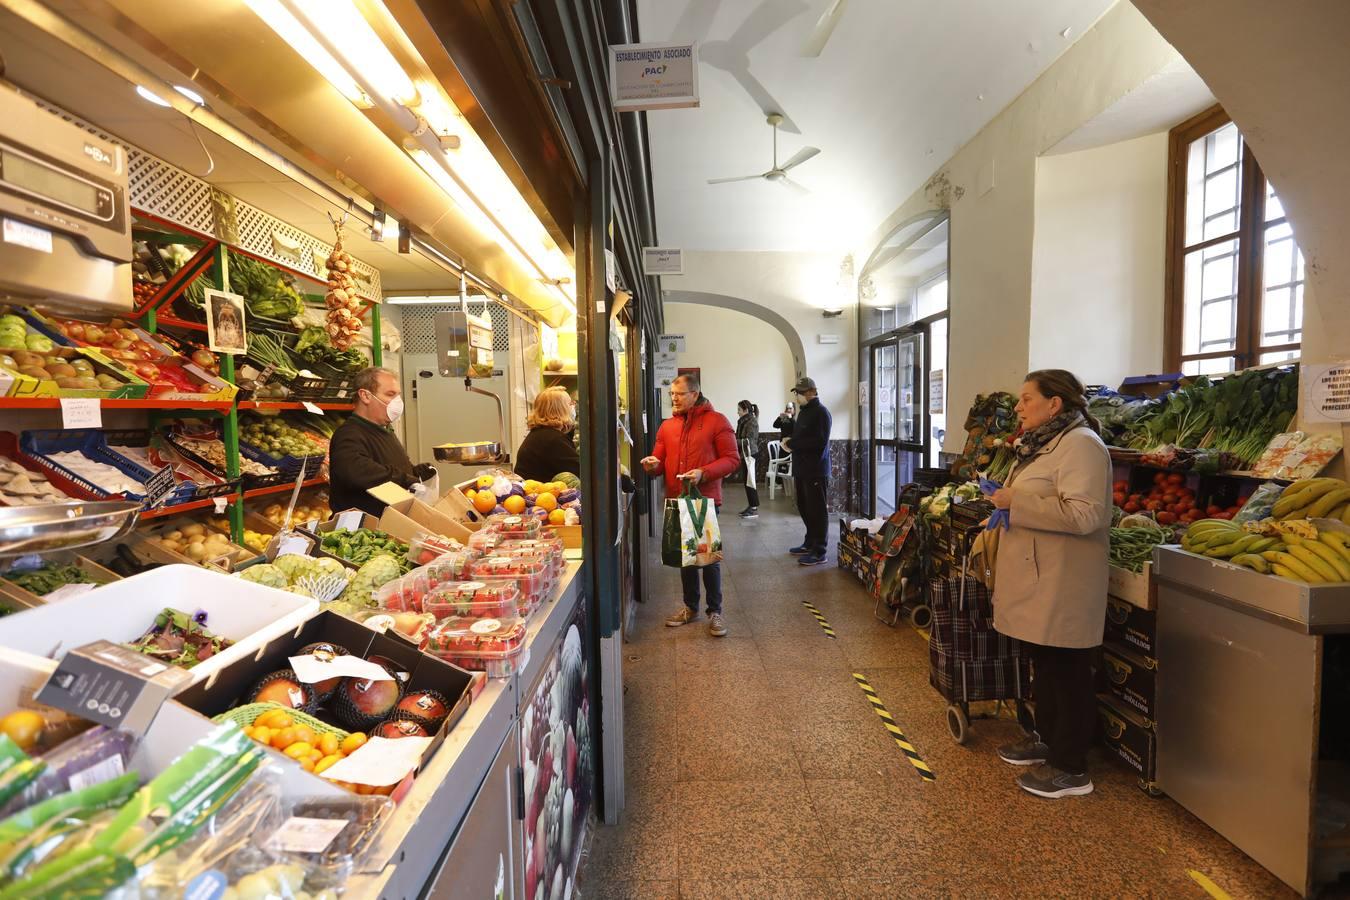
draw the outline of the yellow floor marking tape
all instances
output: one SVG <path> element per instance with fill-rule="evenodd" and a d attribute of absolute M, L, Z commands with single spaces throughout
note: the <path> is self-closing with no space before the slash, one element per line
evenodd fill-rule
<path fill-rule="evenodd" d="M 1193 870 L 1187 870 L 1187 874 L 1198 884 L 1212 897 L 1216 900 L 1231 900 L 1230 895 L 1221 888 L 1205 875 L 1199 871 Z"/>
<path fill-rule="evenodd" d="M 851 673 L 853 677 L 863 691 L 872 707 L 905 756 L 915 768 L 922 779 L 928 781 L 935 781 L 936 777 L 895 721 L 882 702 L 874 689 L 861 673 Z"/>
<path fill-rule="evenodd" d="M 827 636 L 832 639 L 836 639 L 836 634 L 823 615 L 813 604 L 803 599 L 802 603 L 815 618 Z"/>

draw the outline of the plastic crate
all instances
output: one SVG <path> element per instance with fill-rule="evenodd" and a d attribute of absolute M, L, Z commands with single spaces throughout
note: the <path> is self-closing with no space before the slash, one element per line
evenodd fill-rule
<path fill-rule="evenodd" d="M 139 501 L 143 496 L 124 493 L 110 493 L 49 458 L 47 454 L 60 452 L 77 451 L 96 462 L 105 462 L 118 468 L 130 477 L 144 479 L 136 472 L 123 470 L 110 458 L 118 455 L 107 453 L 102 431 L 94 429 L 78 429 L 74 430 L 33 430 L 23 432 L 20 438 L 20 450 L 49 473 L 54 473 L 83 490 L 88 497 L 94 499 L 122 498 Z"/>
<path fill-rule="evenodd" d="M 156 471 L 116 451 L 113 446 L 144 447 L 149 448 L 151 443 L 151 433 L 147 430 L 105 430 L 103 432 L 104 445 L 98 460 L 115 466 L 125 473 L 142 481 L 149 479 Z M 189 502 L 198 496 L 198 484 L 190 482 L 176 482 L 174 488 L 164 500 L 164 505 L 173 505 Z"/>
<path fill-rule="evenodd" d="M 349 402 L 354 400 L 357 391 L 355 375 L 330 378 L 321 378 L 297 377 L 287 384 L 294 400 L 324 401 L 333 402 Z"/>
<path fill-rule="evenodd" d="M 54 487 L 68 494 L 72 500 L 96 500 L 101 499 L 91 493 L 83 481 L 76 481 L 67 476 L 64 469 L 58 471 L 58 467 L 47 465 L 25 453 L 19 445 L 19 437 L 13 431 L 0 431 L 0 455 L 12 460 L 31 472 L 41 472 Z"/>
<path fill-rule="evenodd" d="M 288 474 L 293 478 L 303 467 L 306 478 L 313 477 L 321 469 L 324 459 L 323 455 L 308 456 L 304 457 L 290 456 L 275 457 L 261 451 L 241 441 L 239 445 L 241 455 L 248 459 L 278 470 L 282 473 Z"/>

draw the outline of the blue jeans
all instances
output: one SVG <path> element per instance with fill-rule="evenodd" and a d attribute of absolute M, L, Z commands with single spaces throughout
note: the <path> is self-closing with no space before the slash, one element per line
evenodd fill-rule
<path fill-rule="evenodd" d="M 707 596 L 707 607 L 709 615 L 721 612 L 722 600 L 720 562 L 700 568 L 688 567 L 680 569 L 683 592 L 683 598 L 685 605 L 697 614 L 699 607 L 699 573 L 702 572 L 703 583 Z"/>

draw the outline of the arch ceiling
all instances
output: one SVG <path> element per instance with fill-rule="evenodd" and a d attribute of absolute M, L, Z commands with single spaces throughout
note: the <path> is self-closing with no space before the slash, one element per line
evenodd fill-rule
<path fill-rule="evenodd" d="M 935 170 L 1021 92 L 1108 9 L 1116 0 L 961 0 L 855 0 L 849 2 L 819 57 L 802 57 L 802 47 L 833 0 L 638 0 L 640 39 L 645 42 L 699 40 L 701 108 L 653 112 L 648 117 L 658 229 L 663 245 L 695 250 L 827 250 L 851 248 L 905 201 Z M 708 186 L 707 180 L 762 172 L 770 168 L 772 134 L 763 117 L 773 111 L 786 116 L 778 138 L 780 163 L 807 145 L 823 151 L 790 174 L 812 192 L 808 195 L 762 180 Z"/>
<path fill-rule="evenodd" d="M 664 293 L 664 302 L 698 304 L 737 311 L 765 322 L 775 328 L 783 337 L 789 347 L 797 377 L 807 374 L 805 363 L 805 350 L 798 331 L 780 314 L 771 309 L 745 299 L 720 294 L 694 291 L 668 290 Z"/>

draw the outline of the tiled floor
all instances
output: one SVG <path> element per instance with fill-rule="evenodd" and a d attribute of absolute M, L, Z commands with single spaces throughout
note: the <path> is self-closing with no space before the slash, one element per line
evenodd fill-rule
<path fill-rule="evenodd" d="M 873 619 L 870 599 L 852 577 L 830 564 L 802 569 L 786 552 L 803 530 L 788 501 L 778 500 L 751 522 L 725 515 L 724 605 L 730 636 L 718 640 L 706 634 L 706 620 L 672 630 L 662 620 L 679 606 L 678 572 L 654 568 L 655 588 L 639 609 L 625 658 L 627 806 L 620 826 L 598 827 L 577 890 L 584 900 L 604 898 L 701 898 L 1102 897 L 1206 898 L 1206 892 L 1189 873 L 1201 873 L 1233 898 L 1292 898 L 1293 892 L 1169 799 L 1150 799 L 1136 787 L 1134 775 L 1100 754 L 1093 759 L 1096 792 L 1088 797 L 1046 802 L 1014 788 L 1014 771 L 996 758 L 994 748 L 1018 733 L 1013 721 L 978 722 L 966 746 L 955 745 L 945 725 L 945 703 L 928 684 L 927 646 L 907 625 L 893 630 Z M 937 776 L 924 783 L 890 738 L 851 676 L 861 671 Z M 800 602 L 817 605 L 839 636 L 831 641 Z"/>

